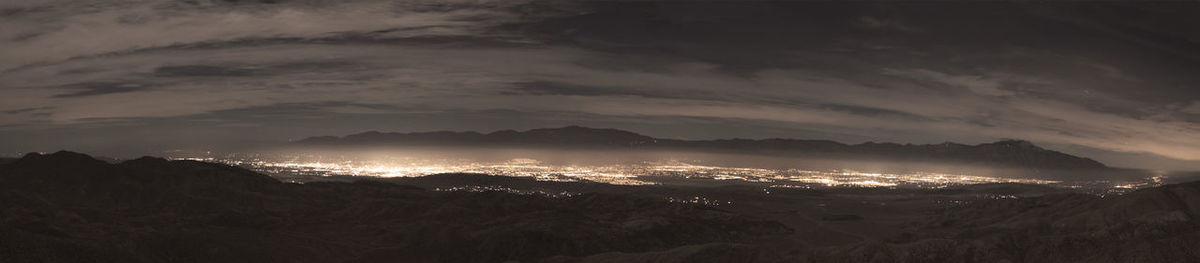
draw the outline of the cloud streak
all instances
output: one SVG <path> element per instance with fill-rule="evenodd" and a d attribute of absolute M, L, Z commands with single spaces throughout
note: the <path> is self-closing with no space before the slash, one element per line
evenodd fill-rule
<path fill-rule="evenodd" d="M 1160 49 L 1123 45 L 1095 47 L 1099 51 L 1067 49 L 1080 36 L 1105 39 L 1074 28 L 1039 24 L 1039 32 L 982 41 L 983 35 L 1030 31 L 1030 25 L 989 17 L 986 8 L 963 6 L 963 18 L 984 25 L 966 32 L 951 23 L 926 21 L 919 8 L 880 15 L 877 7 L 858 4 L 697 4 L 489 2 L 300 1 L 277 4 L 197 5 L 134 1 L 113 1 L 94 7 L 73 2 L 32 2 L 3 6 L 0 47 L 0 133 L 18 135 L 44 130 L 86 127 L 133 131 L 193 131 L 197 122 L 220 129 L 264 129 L 262 123 L 300 129 L 244 135 L 264 139 L 381 129 L 424 130 L 446 127 L 495 131 L 506 121 L 484 122 L 478 118 L 530 119 L 548 123 L 634 127 L 669 126 L 678 131 L 699 123 L 751 123 L 765 130 L 803 130 L 821 138 L 931 143 L 952 140 L 974 143 L 1008 137 L 1121 152 L 1151 153 L 1179 160 L 1200 160 L 1200 95 L 1178 86 L 1200 79 L 1172 73 L 1199 63 L 1152 57 Z M 756 136 L 722 130 L 707 136 Z M 35 147 L 38 140 L 31 140 L 12 145 Z M 341 131 L 320 126 L 336 122 Z M 825 21 L 826 27 L 803 24 Z"/>

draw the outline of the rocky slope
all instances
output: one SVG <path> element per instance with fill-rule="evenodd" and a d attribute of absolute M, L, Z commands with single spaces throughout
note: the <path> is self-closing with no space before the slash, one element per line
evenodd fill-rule
<path fill-rule="evenodd" d="M 847 246 L 815 249 L 803 257 L 812 262 L 1200 262 L 1200 223 L 1196 219 L 1200 212 L 1200 181 L 1145 189 L 1124 195 L 1103 197 L 1080 194 L 1055 194 L 1037 197 L 981 201 L 938 213 L 921 226 L 893 238 Z"/>

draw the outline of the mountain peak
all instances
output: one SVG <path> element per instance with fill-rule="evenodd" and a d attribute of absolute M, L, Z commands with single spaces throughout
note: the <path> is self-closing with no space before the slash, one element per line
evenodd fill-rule
<path fill-rule="evenodd" d="M 148 156 L 144 156 L 139 158 L 122 162 L 121 164 L 163 164 L 168 163 L 171 161 L 166 159 L 157 157 Z"/>
<path fill-rule="evenodd" d="M 610 129 L 592 128 L 575 125 L 558 128 L 550 128 L 534 129 L 518 133 L 520 137 L 524 137 L 522 141 L 543 141 L 553 143 L 578 144 L 615 145 L 635 145 L 653 141 L 654 138 L 632 132 L 615 129 Z"/>
<path fill-rule="evenodd" d="M 561 131 L 584 132 L 612 132 L 633 133 L 631 132 L 622 130 L 607 128 L 594 128 L 582 126 L 574 125 L 570 125 L 562 127 L 554 128 L 540 128 L 528 130 L 527 132 L 534 131 Z"/>
<path fill-rule="evenodd" d="M 1038 146 L 1033 143 L 1025 140 L 1011 139 L 1006 139 L 998 141 L 992 143 L 984 144 L 982 145 L 991 145 L 1007 147 L 1014 147 L 1034 149 L 1044 149 Z"/>
<path fill-rule="evenodd" d="M 29 153 L 14 162 L 27 164 L 36 163 L 49 163 L 70 164 L 74 165 L 83 164 L 103 164 L 106 163 L 86 154 L 68 151 L 60 151 L 49 154 L 45 154 L 34 152 Z"/>
<path fill-rule="evenodd" d="M 608 128 L 594 128 L 572 125 L 559 128 L 544 128 L 528 130 L 524 133 L 537 134 L 581 134 L 604 135 L 611 135 L 637 137 L 648 137 L 643 135 L 628 131 Z"/>
<path fill-rule="evenodd" d="M 44 154 L 35 152 L 28 153 L 25 157 L 34 156 L 43 156 L 51 158 L 67 158 L 80 159 L 78 158 L 94 159 L 89 155 L 65 150 L 61 150 L 56 152 L 48 154 Z"/>

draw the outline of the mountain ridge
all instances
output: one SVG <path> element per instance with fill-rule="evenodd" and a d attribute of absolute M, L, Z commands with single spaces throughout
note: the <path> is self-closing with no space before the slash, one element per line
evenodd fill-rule
<path fill-rule="evenodd" d="M 830 140 L 792 139 L 785 138 L 689 140 L 657 138 L 619 129 L 602 129 L 577 126 L 568 126 L 559 128 L 543 128 L 524 131 L 502 130 L 488 133 L 437 131 L 433 132 L 391 133 L 372 131 L 348 135 L 343 137 L 329 136 L 308 137 L 290 144 L 304 146 L 510 146 L 578 149 L 625 149 L 640 150 L 649 149 L 728 152 L 782 155 L 802 155 L 843 158 L 870 158 L 923 161 L 939 161 L 1033 168 L 1056 169 L 1109 169 L 1107 165 L 1094 160 L 1042 148 L 1028 141 L 1011 139 L 974 145 L 970 145 L 947 142 L 939 144 L 902 144 L 886 142 L 868 142 L 857 144 L 847 144 Z"/>

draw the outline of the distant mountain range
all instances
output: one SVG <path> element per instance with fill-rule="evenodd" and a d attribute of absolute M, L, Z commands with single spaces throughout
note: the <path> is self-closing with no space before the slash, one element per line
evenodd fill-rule
<path fill-rule="evenodd" d="M 933 144 L 906 144 L 869 142 L 860 144 L 847 144 L 826 140 L 781 139 L 745 139 L 685 140 L 656 138 L 622 130 L 570 126 L 559 128 L 547 128 L 524 131 L 505 130 L 488 133 L 440 131 L 436 132 L 388 133 L 373 131 L 340 137 L 330 136 L 311 137 L 294 142 L 295 145 L 312 146 L 425 146 L 526 147 L 569 149 L 609 149 L 672 150 L 749 153 L 756 154 L 807 156 L 811 157 L 921 161 L 979 164 L 1007 167 L 1051 169 L 1107 169 L 1106 165 L 1094 160 L 1045 149 L 1026 141 L 1016 140 L 1006 140 L 975 145 L 951 143 Z"/>

